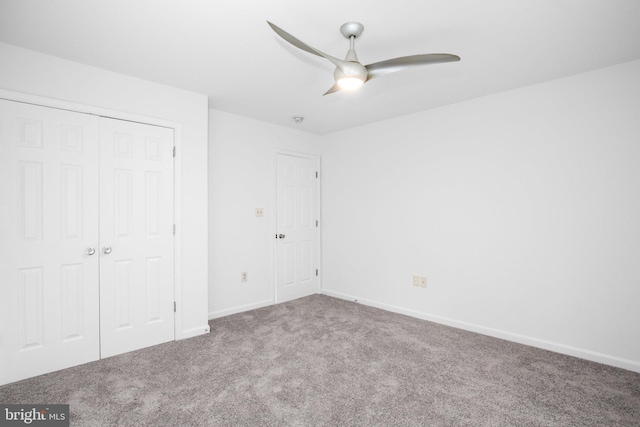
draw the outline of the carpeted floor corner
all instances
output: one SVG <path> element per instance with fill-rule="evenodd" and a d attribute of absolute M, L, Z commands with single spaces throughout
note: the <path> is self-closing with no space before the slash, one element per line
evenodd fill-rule
<path fill-rule="evenodd" d="M 70 403 L 72 426 L 519 426 L 640 426 L 640 374 L 501 340 L 325 296 L 317 295 L 211 321 L 211 334 L 148 348 L 0 387 L 0 403 Z"/>

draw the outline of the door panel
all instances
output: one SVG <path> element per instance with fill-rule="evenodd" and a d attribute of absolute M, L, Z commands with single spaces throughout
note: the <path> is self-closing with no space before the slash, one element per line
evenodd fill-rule
<path fill-rule="evenodd" d="M 3 202 L 0 206 L 0 385 L 95 360 L 105 357 L 174 339 L 173 286 L 173 130 L 0 99 L 0 198 Z M 102 250 L 111 246 L 111 253 Z"/>
<path fill-rule="evenodd" d="M 169 341 L 174 339 L 174 300 L 173 229 L 173 130 L 165 128 L 137 123 L 101 118 L 100 124 L 101 146 L 100 191 L 101 202 L 100 245 L 101 270 L 100 275 L 101 339 L 101 356 L 105 357 Z"/>
<path fill-rule="evenodd" d="M 99 359 L 98 255 L 86 255 L 85 249 L 98 245 L 98 219 L 96 214 L 88 215 L 84 212 L 98 212 L 98 119 L 93 116 L 15 102 L 0 100 L 0 201 L 0 318 L 0 384 L 6 383 Z"/>
<path fill-rule="evenodd" d="M 316 222 L 318 218 L 317 197 L 317 159 L 283 154 L 278 154 L 276 158 L 277 177 L 276 223 L 277 238 L 276 243 L 276 302 L 282 302 L 319 292 L 319 282 L 316 272 L 319 256 L 319 240 Z"/>

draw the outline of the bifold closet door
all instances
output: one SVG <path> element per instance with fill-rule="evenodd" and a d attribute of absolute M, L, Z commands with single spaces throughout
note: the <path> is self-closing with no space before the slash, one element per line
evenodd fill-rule
<path fill-rule="evenodd" d="M 173 129 L 165 128 L 5 100 L 0 101 L 0 385 L 174 339 L 173 171 Z"/>
<path fill-rule="evenodd" d="M 101 358 L 169 341 L 174 339 L 173 173 L 173 152 L 174 140 L 173 129 L 113 119 L 100 118 L 100 268 Z"/>
<path fill-rule="evenodd" d="M 99 330 L 98 215 L 99 119 L 94 116 L 10 101 L 0 99 L 0 384 L 6 383 L 99 359 Z"/>

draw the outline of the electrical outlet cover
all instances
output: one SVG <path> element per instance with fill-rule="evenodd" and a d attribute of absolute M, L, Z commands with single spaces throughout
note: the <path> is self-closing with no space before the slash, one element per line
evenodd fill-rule
<path fill-rule="evenodd" d="M 419 286 L 422 288 L 426 288 L 426 277 L 421 276 L 419 279 Z"/>

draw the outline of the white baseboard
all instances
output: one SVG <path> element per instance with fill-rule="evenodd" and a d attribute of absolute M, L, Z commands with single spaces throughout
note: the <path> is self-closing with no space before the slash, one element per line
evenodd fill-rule
<path fill-rule="evenodd" d="M 251 310 L 273 305 L 274 301 L 271 299 L 268 300 L 260 301 L 259 302 L 243 305 L 221 310 L 214 311 L 209 313 L 209 320 L 218 318 L 234 314 Z"/>
<path fill-rule="evenodd" d="M 547 350 L 620 368 L 640 373 L 640 362 L 634 361 L 575 347 L 499 330 L 444 317 L 406 308 L 357 297 L 325 289 L 322 289 L 322 294 L 329 296 L 351 301 L 393 312 L 469 331 Z"/>

